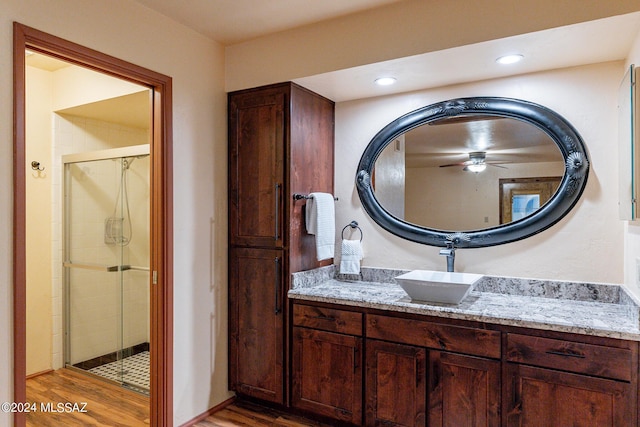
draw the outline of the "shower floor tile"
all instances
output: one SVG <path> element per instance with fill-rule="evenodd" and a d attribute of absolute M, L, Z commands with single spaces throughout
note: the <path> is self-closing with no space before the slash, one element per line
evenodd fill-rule
<path fill-rule="evenodd" d="M 149 368 L 149 351 L 142 352 L 115 362 L 108 363 L 94 368 L 89 369 L 89 372 L 106 378 L 133 386 L 143 390 L 137 390 L 147 393 L 150 387 Z"/>

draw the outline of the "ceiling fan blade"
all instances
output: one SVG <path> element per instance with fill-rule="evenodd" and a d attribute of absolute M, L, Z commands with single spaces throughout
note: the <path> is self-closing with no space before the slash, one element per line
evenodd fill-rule
<path fill-rule="evenodd" d="M 490 162 L 486 162 L 488 163 L 484 163 L 489 166 L 501 168 L 506 169 L 508 169 L 508 167 L 499 165 L 499 164 L 492 163 Z"/>
<path fill-rule="evenodd" d="M 463 162 L 459 163 L 456 163 L 441 165 L 438 167 L 445 167 L 462 166 L 466 166 L 471 163 L 469 162 Z"/>

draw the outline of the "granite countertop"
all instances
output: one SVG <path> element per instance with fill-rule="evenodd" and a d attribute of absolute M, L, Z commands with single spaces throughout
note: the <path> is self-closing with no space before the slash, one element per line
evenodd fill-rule
<path fill-rule="evenodd" d="M 640 302 L 623 287 L 619 285 L 554 281 L 486 276 L 478 282 L 471 293 L 459 304 L 443 304 L 412 301 L 393 278 L 407 270 L 363 268 L 360 276 L 339 276 L 334 265 L 305 272 L 293 273 L 292 278 L 292 288 L 288 294 L 290 299 L 323 302 L 349 306 L 370 308 L 506 325 L 640 341 L 640 325 L 639 320 Z"/>

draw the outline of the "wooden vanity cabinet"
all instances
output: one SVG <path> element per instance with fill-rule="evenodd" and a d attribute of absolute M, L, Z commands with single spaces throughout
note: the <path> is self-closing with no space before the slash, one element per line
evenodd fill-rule
<path fill-rule="evenodd" d="M 340 310 L 294 304 L 293 309 L 292 384 L 291 403 L 292 407 L 336 420 L 347 424 L 360 425 L 362 420 L 362 314 Z"/>
<path fill-rule="evenodd" d="M 334 102 L 290 82 L 234 92 L 228 94 L 229 177 L 229 388 L 240 394 L 283 405 L 287 405 L 288 361 L 288 301 L 286 297 L 292 272 L 311 269 L 327 264 L 316 262 L 314 237 L 306 233 L 304 221 L 305 200 L 294 201 L 293 193 L 307 194 L 314 191 L 333 193 L 334 141 Z"/>
<path fill-rule="evenodd" d="M 637 426 L 636 415 L 632 409 L 636 406 L 631 402 L 632 391 L 630 383 L 586 376 L 523 365 L 508 365 L 507 372 L 506 392 L 509 397 L 506 407 L 507 426 L 537 427 L 546 426 Z"/>
<path fill-rule="evenodd" d="M 439 426 L 455 427 L 462 426 L 500 426 L 500 362 L 481 358 L 374 340 L 367 340 L 366 417 L 368 426 L 396 426 L 400 427 Z"/>
<path fill-rule="evenodd" d="M 638 426 L 637 405 L 638 394 L 637 387 L 638 361 L 637 344 L 623 341 L 614 341 L 612 345 L 594 344 L 518 334 L 507 334 L 507 344 L 504 397 L 506 426 L 553 426 L 557 425 L 584 426 Z"/>
<path fill-rule="evenodd" d="M 376 340 L 366 340 L 366 390 L 365 394 L 366 410 L 366 426 L 382 426 L 415 427 L 426 426 L 427 382 L 427 350 L 423 348 Z"/>
<path fill-rule="evenodd" d="M 500 426 L 501 386 L 501 366 L 500 361 L 477 357 L 432 350 L 430 354 L 428 425 L 432 427 L 483 426 Z"/>
<path fill-rule="evenodd" d="M 367 348 L 366 409 L 367 425 L 412 426 L 500 426 L 500 332 L 418 320 L 367 314 L 366 325 Z M 379 339 L 394 341 L 393 343 L 379 341 Z"/>
<path fill-rule="evenodd" d="M 340 305 L 293 303 L 294 331 L 293 337 L 294 401 L 297 408 L 352 424 L 369 426 L 488 427 L 593 426 L 638 427 L 638 342 L 631 341 L 444 319 L 424 318 L 415 315 L 366 309 L 346 309 Z M 365 350 L 362 395 L 357 394 L 360 373 L 358 353 L 362 342 Z M 359 397 L 365 403 L 362 420 L 356 416 Z"/>
<path fill-rule="evenodd" d="M 286 95 L 282 90 L 272 89 L 229 95 L 230 173 L 229 177 L 230 193 L 230 220 L 229 224 L 230 244 L 234 246 L 244 246 L 282 248 L 284 244 L 283 239 L 284 196 L 283 187 L 285 180 L 285 149 L 284 144 Z"/>
<path fill-rule="evenodd" d="M 229 373 L 233 389 L 239 393 L 272 402 L 282 402 L 284 398 L 284 378 L 282 374 L 284 365 L 283 299 L 282 278 L 284 267 L 282 250 L 272 250 L 249 248 L 232 248 L 230 252 L 229 286 L 229 300 L 234 302 L 229 314 L 230 354 Z"/>

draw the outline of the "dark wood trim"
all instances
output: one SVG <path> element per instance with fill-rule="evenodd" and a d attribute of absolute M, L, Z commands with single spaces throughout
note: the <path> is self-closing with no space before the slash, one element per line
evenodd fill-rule
<path fill-rule="evenodd" d="M 18 24 L 14 23 L 14 37 L 13 68 L 14 88 L 13 104 L 14 112 L 13 135 L 14 142 L 13 193 L 13 361 L 14 389 L 13 402 L 26 402 L 26 197 L 25 140 L 26 118 L 25 99 L 26 91 L 25 60 L 24 51 L 27 44 L 23 27 Z M 26 414 L 17 411 L 14 415 L 14 426 L 22 426 L 26 425 Z"/>
<path fill-rule="evenodd" d="M 30 379 L 53 372 L 53 370 L 52 369 L 49 369 L 42 371 L 31 374 L 26 376 L 27 381 L 29 379 Z"/>
<path fill-rule="evenodd" d="M 204 420 L 208 417 L 224 409 L 236 401 L 236 397 L 234 396 L 213 407 L 199 415 L 188 421 L 182 424 L 180 427 L 191 427 L 199 422 Z"/>
<path fill-rule="evenodd" d="M 157 285 L 151 285 L 151 396 L 150 401 L 151 425 L 161 427 L 173 425 L 173 277 L 172 122 L 172 78 L 43 32 L 14 22 L 14 153 L 13 263 L 14 377 L 14 402 L 26 401 L 26 308 L 25 187 L 25 67 L 24 52 L 26 48 L 112 76 L 149 87 L 153 93 L 153 105 L 151 153 L 152 158 L 151 177 L 151 271 L 157 271 Z M 25 425 L 25 414 L 16 414 L 14 422 L 17 427 Z"/>

